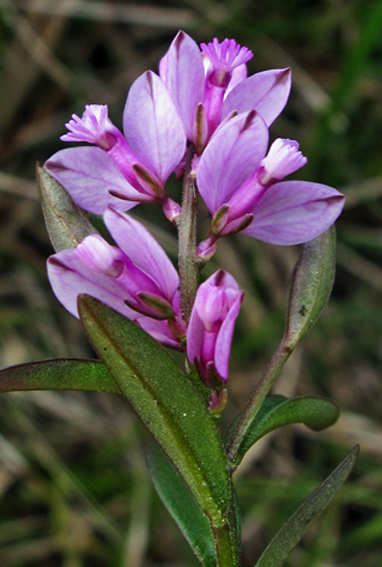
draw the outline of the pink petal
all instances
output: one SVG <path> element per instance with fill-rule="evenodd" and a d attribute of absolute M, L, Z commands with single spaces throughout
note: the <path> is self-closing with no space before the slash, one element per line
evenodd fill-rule
<path fill-rule="evenodd" d="M 247 68 L 246 64 L 242 64 L 237 67 L 232 71 L 232 75 L 225 94 L 225 99 L 231 91 L 240 83 L 247 78 L 248 73 L 247 72 Z"/>
<path fill-rule="evenodd" d="M 240 292 L 231 307 L 226 317 L 223 322 L 218 335 L 215 347 L 215 358 L 214 356 L 215 367 L 220 377 L 227 382 L 228 376 L 228 369 L 231 346 L 234 330 L 235 322 L 239 312 L 242 301 L 244 296 L 243 292 Z"/>
<path fill-rule="evenodd" d="M 62 150 L 53 155 L 45 164 L 48 173 L 58 181 L 69 193 L 77 205 L 94 214 L 101 215 L 109 204 L 123 210 L 127 210 L 137 205 L 136 199 L 143 196 L 131 186 L 108 154 L 99 148 L 95 147 L 76 147 Z M 131 199 L 134 201 L 122 200 L 111 195 L 110 192 L 115 192 L 122 195 L 127 199 Z"/>
<path fill-rule="evenodd" d="M 183 126 L 168 91 L 160 78 L 152 72 L 148 71 L 139 77 L 132 85 L 128 95 L 123 115 L 124 133 L 128 143 L 132 150 L 151 171 L 155 173 L 163 185 L 169 176 L 179 163 L 185 151 L 186 145 L 186 138 Z"/>
<path fill-rule="evenodd" d="M 240 113 L 246 112 L 254 109 L 260 114 L 269 127 L 279 115 L 285 106 L 289 96 L 291 85 L 291 74 L 290 69 L 276 69 L 261 72 L 251 76 L 238 84 L 228 95 L 223 106 L 223 118 L 235 109 Z"/>
<path fill-rule="evenodd" d="M 192 38 L 182 31 L 180 31 L 173 41 L 160 66 L 160 75 L 170 93 L 179 114 L 183 121 L 188 138 L 192 140 L 194 129 L 195 113 L 197 105 L 203 101 L 204 96 L 205 78 L 204 67 L 200 50 L 197 44 Z"/>
<path fill-rule="evenodd" d="M 134 264 L 154 279 L 167 298 L 171 301 L 179 285 L 179 279 L 177 271 L 163 249 L 155 239 L 141 223 L 129 216 L 113 208 L 108 208 L 105 212 L 104 217 L 104 221 L 116 243 L 121 248 Z"/>
<path fill-rule="evenodd" d="M 77 256 L 75 249 L 70 249 L 61 252 L 50 257 L 47 264 L 48 276 L 53 290 L 56 296 L 59 300 L 69 312 L 78 317 L 77 304 L 77 299 L 78 295 L 84 293 L 96 298 L 122 314 L 131 320 L 135 320 L 140 314 L 126 306 L 124 302 L 128 295 L 123 287 L 119 283 L 116 278 L 99 273 L 86 267 L 82 261 Z"/>
<path fill-rule="evenodd" d="M 145 331 L 162 344 L 169 347 L 173 348 L 177 350 L 183 350 L 182 344 L 178 339 L 174 337 L 169 329 L 166 321 L 159 321 L 145 316 L 143 317 L 139 317 L 136 321 Z"/>
<path fill-rule="evenodd" d="M 253 212 L 254 220 L 244 232 L 260 240 L 274 244 L 283 245 L 293 245 L 302 243 L 313 239 L 330 227 L 338 217 L 344 205 L 344 196 L 333 188 L 317 183 L 301 181 L 287 181 L 277 183 L 268 188 L 257 204 Z"/>
<path fill-rule="evenodd" d="M 209 142 L 201 157 L 197 173 L 197 182 L 199 190 L 211 213 L 213 215 L 222 204 L 227 202 L 232 195 L 253 172 L 265 155 L 268 142 L 268 130 L 262 118 L 257 113 L 248 113 L 238 115 L 219 127 Z"/>
<path fill-rule="evenodd" d="M 239 290 L 238 284 L 232 275 L 228 272 L 224 270 L 220 269 L 213 274 L 203 282 L 215 286 L 217 286 L 225 290 L 230 289 Z"/>

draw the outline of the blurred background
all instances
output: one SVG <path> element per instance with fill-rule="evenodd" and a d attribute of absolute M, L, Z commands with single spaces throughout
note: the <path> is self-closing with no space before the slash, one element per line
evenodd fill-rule
<path fill-rule="evenodd" d="M 310 163 L 295 177 L 322 182 L 342 190 L 347 196 L 346 208 L 338 223 L 338 269 L 332 298 L 321 319 L 299 346 L 284 371 L 275 391 L 287 395 L 324 395 L 336 401 L 342 409 L 340 421 L 327 432 L 316 434 L 296 425 L 267 436 L 248 456 L 235 478 L 243 516 L 243 567 L 250 567 L 277 529 L 358 441 L 363 452 L 349 481 L 291 555 L 287 567 L 381 567 L 382 547 L 382 33 L 382 2 L 369 0 L 262 0 L 200 0 L 136 3 L 120 0 L 0 0 L 0 367 L 48 357 L 93 356 L 78 322 L 54 298 L 45 275 L 45 262 L 52 249 L 44 227 L 35 178 L 36 161 L 41 164 L 64 144 L 58 139 L 72 113 L 82 114 L 85 103 L 108 103 L 112 120 L 121 128 L 124 103 L 131 82 L 147 69 L 155 70 L 177 31 L 183 29 L 200 42 L 233 37 L 254 52 L 248 72 L 291 66 L 294 86 L 286 109 L 271 128 L 271 139 L 280 136 L 298 140 Z M 123 400 L 108 394 L 39 392 L 0 395 L 0 566 L 7 567 L 134 567 L 198 565 L 187 544 L 153 490 L 145 470 L 144 453 L 147 435 Z M 229 388 L 230 400 L 222 422 L 222 430 L 244 404 L 282 336 L 290 276 L 299 248 L 277 248 L 241 235 L 222 242 L 209 270 L 221 266 L 234 274 L 246 294 L 234 341 Z M 143 206 L 133 210 L 137 217 L 145 220 L 171 256 L 176 259 L 176 238 L 168 222 L 152 227 L 158 210 Z M 202 232 L 208 229 L 208 216 L 202 213 Z"/>

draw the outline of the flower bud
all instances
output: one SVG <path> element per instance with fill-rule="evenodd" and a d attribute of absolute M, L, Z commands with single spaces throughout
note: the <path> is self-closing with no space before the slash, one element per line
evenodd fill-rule
<path fill-rule="evenodd" d="M 213 390 L 223 389 L 228 379 L 228 365 L 235 320 L 238 314 L 243 297 L 243 292 L 239 290 L 238 285 L 232 276 L 223 270 L 220 270 L 199 286 L 191 314 L 187 337 L 187 354 L 191 363 L 195 365 L 203 382 Z"/>

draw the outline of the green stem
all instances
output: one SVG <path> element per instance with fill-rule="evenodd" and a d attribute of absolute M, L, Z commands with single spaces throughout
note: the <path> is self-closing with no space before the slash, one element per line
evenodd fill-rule
<path fill-rule="evenodd" d="M 238 528 L 237 523 L 238 517 L 236 507 L 236 500 L 234 496 L 234 488 L 232 484 L 232 490 L 231 505 L 226 517 L 225 524 L 218 527 L 211 524 L 214 539 L 217 558 L 217 567 L 240 567 L 241 563 L 240 558 L 240 544 L 238 534 Z"/>
<path fill-rule="evenodd" d="M 195 153 L 194 147 L 190 146 L 187 151 L 182 200 L 182 212 L 177 219 L 178 237 L 178 264 L 180 283 L 180 306 L 183 319 L 188 323 L 199 283 L 199 276 L 201 268 L 204 263 L 198 257 L 196 251 L 198 196 L 196 184 L 196 173 L 193 169 L 193 160 Z M 233 503 L 224 524 L 218 526 L 211 524 L 218 561 L 218 567 L 239 567 L 240 563 L 239 556 L 239 545 L 237 539 L 237 528 Z"/>
<path fill-rule="evenodd" d="M 272 358 L 262 377 L 256 387 L 236 427 L 226 448 L 226 454 L 235 469 L 235 463 L 237 452 L 249 428 L 252 423 L 269 391 L 273 386 L 281 371 L 294 349 L 295 344 L 288 344 L 284 337 Z"/>
<path fill-rule="evenodd" d="M 239 567 L 240 563 L 237 550 L 238 545 L 231 540 L 233 535 L 227 524 L 221 528 L 216 528 L 212 527 L 217 555 L 217 563 L 218 567 Z"/>
<path fill-rule="evenodd" d="M 188 323 L 199 282 L 200 263 L 197 258 L 196 249 L 197 218 L 198 206 L 198 197 L 196 185 L 196 172 L 192 170 L 192 165 L 194 154 L 194 149 L 191 145 L 187 151 L 187 160 L 184 178 L 182 205 L 182 211 L 177 221 L 179 241 L 178 256 L 178 265 L 180 281 L 180 306 L 183 319 Z"/>

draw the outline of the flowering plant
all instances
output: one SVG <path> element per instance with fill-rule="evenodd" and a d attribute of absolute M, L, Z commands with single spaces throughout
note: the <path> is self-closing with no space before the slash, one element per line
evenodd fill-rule
<path fill-rule="evenodd" d="M 325 184 L 283 179 L 300 169 L 307 161 L 294 140 L 277 139 L 269 146 L 269 127 L 286 106 L 291 82 L 290 69 L 269 70 L 247 77 L 246 65 L 253 53 L 230 38 L 198 46 L 185 32 L 179 32 L 159 64 L 159 75 L 149 70 L 135 81 L 128 94 L 123 117 L 123 133 L 109 120 L 107 106 L 89 104 L 81 117 L 73 115 L 62 138 L 64 142 L 84 142 L 89 145 L 59 150 L 38 171 L 45 222 L 56 252 L 48 260 L 48 276 L 57 299 L 80 320 L 100 360 L 61 359 L 36 362 L 2 370 L 1 391 L 24 389 L 90 390 L 115 392 L 125 397 L 155 440 L 147 450 L 148 466 L 157 491 L 182 530 L 201 563 L 209 567 L 240 566 L 239 517 L 232 476 L 248 449 L 267 432 L 291 423 L 302 423 L 316 431 L 331 425 L 339 415 L 334 403 L 320 398 L 288 398 L 267 395 L 297 343 L 320 314 L 330 294 L 333 279 L 335 246 L 333 224 L 343 208 L 344 196 Z M 286 327 L 279 346 L 247 404 L 222 440 L 216 423 L 228 399 L 229 359 L 235 324 L 244 296 L 232 274 L 220 269 L 200 283 L 201 271 L 217 250 L 219 239 L 239 232 L 276 245 L 304 244 L 292 278 Z M 307 527 L 346 480 L 357 454 L 355 448 L 280 530 L 255 564 L 259 567 L 280 567 Z M 162 208 L 165 216 L 178 230 L 178 269 L 153 236 L 127 212 L 143 201 Z M 200 195 L 211 214 L 210 230 L 204 241 L 197 242 L 197 217 Z M 171 199 L 166 192 L 166 182 L 173 172 L 184 183 L 181 204 Z M 83 211 L 102 216 L 114 243 L 98 234 Z M 186 354 L 183 367 L 171 356 L 168 347 Z"/>

